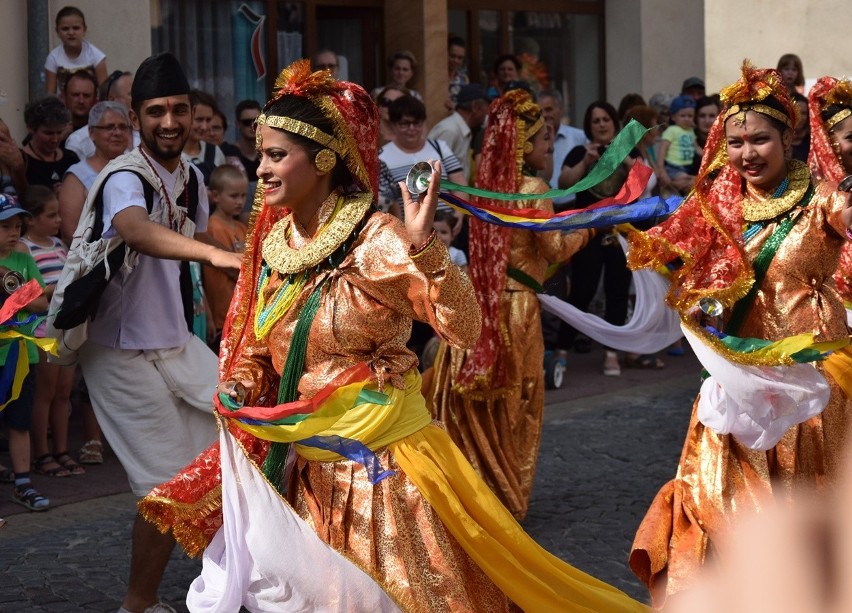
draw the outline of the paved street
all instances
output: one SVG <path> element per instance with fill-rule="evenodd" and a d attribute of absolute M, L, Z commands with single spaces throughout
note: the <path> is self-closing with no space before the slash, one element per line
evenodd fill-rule
<path fill-rule="evenodd" d="M 601 351 L 582 356 L 570 354 L 568 379 L 563 390 L 549 392 L 537 482 L 525 527 L 540 544 L 566 561 L 644 600 L 645 592 L 626 567 L 626 555 L 636 528 L 659 485 L 673 476 L 697 383 L 698 368 L 694 359 L 665 357 L 669 367 L 658 371 L 625 370 L 621 378 L 606 378 L 600 374 Z M 20 507 L 0 503 L 0 513 L 10 521 L 0 533 L 0 569 L 5 580 L 0 585 L 0 611 L 64 612 L 69 611 L 115 612 L 125 590 L 129 553 L 129 537 L 135 499 L 127 490 L 118 467 L 93 467 L 86 476 L 36 482 L 44 491 L 61 486 L 74 489 L 53 501 L 78 500 L 43 513 L 15 513 Z M 161 596 L 182 611 L 187 586 L 198 572 L 199 563 L 176 552 L 165 576 Z M 80 494 L 88 489 L 97 498 Z M 8 488 L 1 493 L 6 500 Z"/>

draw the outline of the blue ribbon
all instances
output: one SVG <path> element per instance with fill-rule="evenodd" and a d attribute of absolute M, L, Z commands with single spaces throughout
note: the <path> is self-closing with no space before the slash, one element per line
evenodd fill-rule
<path fill-rule="evenodd" d="M 317 448 L 333 452 L 350 460 L 363 465 L 367 471 L 370 482 L 374 485 L 386 478 L 395 475 L 395 471 L 383 468 L 374 452 L 359 441 L 334 435 L 322 436 L 317 435 L 298 441 L 298 444 Z"/>
<path fill-rule="evenodd" d="M 0 372 L 0 405 L 9 401 L 12 393 L 12 387 L 15 377 L 21 342 L 14 342 L 9 347 L 5 363 Z"/>
<path fill-rule="evenodd" d="M 453 206 L 485 222 L 512 228 L 536 231 L 550 231 L 557 230 L 566 231 L 582 229 L 604 228 L 621 224 L 646 222 L 650 220 L 659 220 L 673 213 L 683 201 L 682 197 L 677 196 L 664 199 L 656 196 L 629 203 L 614 204 L 586 211 L 580 211 L 567 215 L 557 215 L 544 219 L 540 218 L 514 222 L 502 219 L 496 214 L 476 206 L 467 201 L 447 192 L 439 192 L 439 198 Z M 531 193 L 530 198 L 540 197 Z"/>

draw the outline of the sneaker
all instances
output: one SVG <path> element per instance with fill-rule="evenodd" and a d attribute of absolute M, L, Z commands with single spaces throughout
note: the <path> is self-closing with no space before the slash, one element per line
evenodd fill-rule
<path fill-rule="evenodd" d="M 33 511 L 47 511 L 50 505 L 49 500 L 37 492 L 30 482 L 21 488 L 15 487 L 12 494 L 11 500 L 16 503 L 20 504 Z"/>

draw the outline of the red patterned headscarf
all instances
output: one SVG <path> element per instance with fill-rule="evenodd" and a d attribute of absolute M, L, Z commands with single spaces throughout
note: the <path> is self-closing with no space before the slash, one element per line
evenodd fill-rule
<path fill-rule="evenodd" d="M 846 79 L 840 80 L 827 76 L 819 79 L 809 93 L 809 109 L 811 133 L 809 165 L 814 174 L 828 181 L 839 182 L 848 174 L 852 174 L 844 166 L 831 138 L 831 131 L 840 123 L 852 115 L 852 82 Z M 841 250 L 839 267 L 834 276 L 837 288 L 844 301 L 852 303 L 852 243 L 847 241 Z M 827 110 L 830 116 L 822 118 Z"/>
<path fill-rule="evenodd" d="M 721 91 L 722 110 L 710 130 L 694 190 L 671 218 L 645 233 L 632 233 L 629 261 L 632 268 L 659 267 L 680 258 L 683 265 L 673 272 L 668 301 L 673 308 L 684 312 L 706 296 L 714 297 L 728 307 L 747 293 L 754 281 L 753 269 L 742 248 L 742 177 L 728 162 L 724 123 L 728 117 L 747 111 L 757 112 L 775 118 L 794 130 L 797 115 L 795 107 L 779 74 L 773 69 L 757 69 L 747 60 L 743 62 L 741 79 Z M 771 95 L 771 104 L 766 104 Z"/>
<path fill-rule="evenodd" d="M 464 365 L 460 378 L 461 387 L 501 387 L 504 378 L 502 355 L 505 349 L 499 311 L 500 297 L 505 285 L 512 229 L 471 218 L 469 248 L 471 278 L 483 316 L 482 333 Z M 543 126 L 540 108 L 525 90 L 510 90 L 492 103 L 489 110 L 476 186 L 481 188 L 504 193 L 516 193 L 521 183 L 525 143 Z M 477 199 L 479 203 L 505 207 L 506 203 L 499 203 L 485 199 Z"/>

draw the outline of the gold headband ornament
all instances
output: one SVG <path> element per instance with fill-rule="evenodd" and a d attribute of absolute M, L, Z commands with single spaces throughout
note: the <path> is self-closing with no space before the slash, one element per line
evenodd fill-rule
<path fill-rule="evenodd" d="M 341 144 L 336 138 L 309 124 L 293 118 L 274 115 L 270 116 L 262 114 L 257 117 L 257 126 L 265 125 L 299 135 L 320 144 L 343 157 Z"/>
<path fill-rule="evenodd" d="M 790 118 L 782 112 L 767 105 L 758 103 L 752 104 L 735 104 L 726 111 L 724 116 L 725 122 L 734 115 L 734 121 L 741 125 L 745 122 L 745 115 L 746 111 L 753 111 L 775 119 L 781 122 L 788 127 L 792 128 L 792 122 Z"/>
<path fill-rule="evenodd" d="M 827 130 L 830 131 L 836 126 L 852 115 L 852 110 L 848 108 L 843 108 L 826 121 L 825 125 Z"/>
<path fill-rule="evenodd" d="M 530 141 L 535 135 L 544 125 L 544 120 L 542 116 L 538 116 L 540 117 L 525 131 L 525 142 L 523 148 L 524 153 L 527 154 L 531 153 L 533 150 L 533 145 Z"/>

